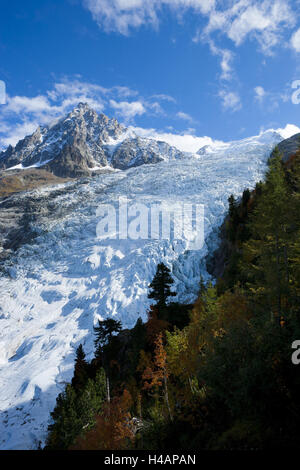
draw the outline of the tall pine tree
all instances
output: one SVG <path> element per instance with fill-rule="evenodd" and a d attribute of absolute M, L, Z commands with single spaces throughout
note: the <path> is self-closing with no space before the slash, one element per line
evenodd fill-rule
<path fill-rule="evenodd" d="M 75 362 L 74 375 L 72 381 L 72 385 L 76 391 L 82 389 L 86 383 L 88 378 L 88 369 L 89 367 L 87 362 L 85 359 L 85 355 L 82 344 L 80 344 L 76 351 L 76 358 Z"/>
<path fill-rule="evenodd" d="M 166 307 L 167 303 L 167 299 L 172 296 L 176 296 L 176 293 L 171 291 L 170 287 L 174 282 L 170 274 L 171 272 L 169 268 L 163 263 L 159 263 L 157 267 L 156 273 L 152 281 L 149 286 L 151 290 L 148 296 L 149 299 L 153 299 L 157 301 L 157 305 L 159 308 Z"/>

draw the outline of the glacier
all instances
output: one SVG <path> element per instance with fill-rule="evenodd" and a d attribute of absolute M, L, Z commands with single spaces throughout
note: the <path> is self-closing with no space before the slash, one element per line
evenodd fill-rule
<path fill-rule="evenodd" d="M 147 298 L 148 286 L 154 275 L 157 264 L 161 261 L 171 268 L 178 300 L 186 303 L 195 300 L 201 275 L 208 280 L 205 262 L 206 255 L 218 246 L 218 229 L 227 211 L 227 200 L 231 193 L 238 197 L 246 187 L 253 188 L 256 182 L 263 178 L 270 152 L 283 138 L 278 132 L 266 131 L 257 136 L 242 140 L 204 147 L 196 154 L 187 153 L 178 158 L 102 174 L 59 185 L 60 191 L 52 198 L 53 216 L 42 218 L 38 227 L 38 236 L 29 244 L 23 245 L 5 262 L 4 271 L 0 278 L 1 305 L 0 318 L 0 449 L 36 449 L 40 443 L 44 444 L 50 418 L 57 396 L 72 378 L 76 348 L 81 342 L 89 359 L 93 356 L 93 326 L 99 319 L 111 316 L 122 321 L 123 327 L 132 327 L 140 315 L 145 320 L 149 302 Z M 96 238 L 97 208 L 102 204 L 115 204 L 124 196 L 132 203 L 163 203 L 171 207 L 175 200 L 182 203 L 203 204 L 205 212 L 205 242 L 201 250 L 190 250 L 186 240 L 100 240 Z M 50 198 L 58 186 L 32 190 L 29 194 Z"/>

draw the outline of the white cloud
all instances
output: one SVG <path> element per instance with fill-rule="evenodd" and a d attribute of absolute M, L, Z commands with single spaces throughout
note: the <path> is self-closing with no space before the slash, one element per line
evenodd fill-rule
<path fill-rule="evenodd" d="M 147 107 L 148 110 L 152 110 L 155 114 L 164 114 L 164 112 L 160 103 L 159 102 L 155 102 L 147 101 L 147 104 L 145 101 L 144 103 Z"/>
<path fill-rule="evenodd" d="M 223 49 L 216 46 L 212 40 L 208 40 L 209 44 L 211 50 L 213 54 L 218 56 L 222 58 L 221 59 L 220 64 L 222 73 L 221 74 L 221 78 L 225 80 L 230 80 L 232 77 L 233 73 L 232 64 L 234 56 L 233 52 L 227 49 Z"/>
<path fill-rule="evenodd" d="M 7 97 L 7 103 L 6 110 L 14 113 L 29 112 L 39 113 L 46 112 L 51 110 L 51 106 L 47 97 L 41 95 L 32 98 L 21 96 Z"/>
<path fill-rule="evenodd" d="M 146 110 L 144 106 L 140 101 L 128 102 L 127 101 L 117 102 L 111 98 L 110 102 L 110 106 L 115 109 L 117 114 L 122 117 L 127 121 L 133 118 L 137 115 L 141 115 L 145 113 L 147 111 Z"/>
<path fill-rule="evenodd" d="M 246 0 L 240 0 L 236 2 L 232 2 L 229 8 L 222 10 L 214 10 L 210 13 L 207 27 L 204 29 L 203 36 L 211 37 L 212 33 L 219 31 L 233 41 L 235 46 L 239 46 L 248 38 L 256 40 L 259 44 L 262 51 L 267 54 L 271 54 L 273 49 L 282 39 L 283 32 L 294 26 L 295 22 L 295 13 L 291 7 L 289 0 L 264 0 L 260 1 Z"/>
<path fill-rule="evenodd" d="M 288 2 L 284 0 L 267 0 L 254 4 L 249 4 L 232 22 L 228 30 L 228 36 L 234 41 L 236 45 L 240 45 L 245 40 L 247 36 L 252 35 L 259 43 L 264 52 L 269 53 L 271 50 L 278 42 L 281 37 L 280 31 L 286 27 L 290 27 L 294 25 L 295 20 L 295 16 L 289 6 Z"/>
<path fill-rule="evenodd" d="M 102 111 L 104 108 L 105 99 L 106 95 L 110 93 L 112 89 L 108 89 L 95 84 L 91 84 L 78 79 L 72 79 L 66 78 L 61 81 L 54 84 L 54 88 L 46 94 L 54 102 L 60 102 L 60 112 L 62 113 L 67 111 L 71 106 L 75 106 L 80 102 L 86 102 L 97 111 Z"/>
<path fill-rule="evenodd" d="M 255 95 L 255 99 L 260 102 L 262 102 L 264 97 L 265 97 L 267 93 L 266 92 L 263 87 L 259 86 L 258 86 L 254 88 Z"/>
<path fill-rule="evenodd" d="M 163 6 L 167 6 L 176 13 L 181 15 L 184 10 L 191 8 L 203 14 L 208 14 L 214 8 L 215 0 L 125 0 L 83 0 L 83 4 L 89 9 L 93 17 L 100 27 L 108 32 L 113 31 L 118 32 L 124 35 L 128 35 L 131 28 L 140 28 L 142 25 L 149 24 L 156 28 L 159 23 L 158 15 Z"/>
<path fill-rule="evenodd" d="M 293 35 L 291 39 L 291 45 L 294 50 L 299 53 L 300 51 L 300 27 Z"/>
<path fill-rule="evenodd" d="M 230 110 L 234 112 L 238 110 L 242 107 L 240 97 L 238 93 L 236 92 L 229 91 L 225 90 L 222 90 L 219 92 L 219 96 L 222 100 L 222 104 L 225 110 Z"/>
<path fill-rule="evenodd" d="M 131 127 L 131 129 L 140 136 L 143 137 L 153 138 L 157 140 L 166 142 L 170 145 L 175 147 L 182 151 L 195 153 L 202 147 L 206 145 L 214 146 L 224 143 L 222 141 L 214 140 L 210 137 L 206 136 L 200 137 L 194 135 L 189 132 L 192 130 L 187 130 L 180 134 L 158 131 L 154 129 L 145 129 L 137 127 Z"/>
<path fill-rule="evenodd" d="M 195 13 L 208 18 L 208 23 L 201 33 L 197 33 L 198 38 L 211 39 L 211 34 L 219 31 L 233 41 L 237 47 L 248 38 L 255 39 L 266 54 L 270 54 L 273 48 L 281 40 L 283 31 L 294 26 L 296 21 L 296 15 L 290 4 L 290 0 L 240 0 L 236 1 L 192 0 L 82 0 L 84 5 L 89 9 L 99 26 L 108 32 L 113 31 L 128 35 L 131 29 L 138 28 L 148 24 L 157 28 L 159 24 L 159 17 L 162 13 L 162 7 L 167 7 L 181 17 L 184 12 L 191 8 Z M 223 72 L 225 73 L 230 60 L 227 50 L 224 50 Z M 221 56 L 222 48 L 218 51 Z"/>
<path fill-rule="evenodd" d="M 234 46 L 238 47 L 248 39 L 256 42 L 263 53 L 267 55 L 272 55 L 276 47 L 286 45 L 284 33 L 296 25 L 297 14 L 291 4 L 291 0 L 163 0 L 82 0 L 83 4 L 90 12 L 100 28 L 107 32 L 117 32 L 124 35 L 129 35 L 132 30 L 146 26 L 150 26 L 157 29 L 162 15 L 166 13 L 166 7 L 181 20 L 185 12 L 189 11 L 201 18 L 207 19 L 207 24 L 199 28 L 193 39 L 194 43 L 201 41 L 208 44 L 212 53 L 220 58 L 221 73 L 219 77 L 223 80 L 231 80 L 234 76 L 233 66 L 234 52 L 228 47 L 224 47 L 217 44 L 222 36 L 232 41 Z M 296 32 L 291 41 L 291 45 L 298 53 L 300 49 L 300 33 Z"/>
<path fill-rule="evenodd" d="M 2 132 L 5 136 L 1 138 L 0 143 L 5 148 L 10 145 L 14 146 L 19 140 L 23 139 L 26 135 L 30 135 L 36 130 L 39 125 L 37 121 L 26 121 L 16 125 L 12 127 L 6 125 L 0 122 L 0 135 Z M 3 130 L 6 129 L 6 132 Z M 0 147 L 1 150 L 1 145 Z"/>
<path fill-rule="evenodd" d="M 177 148 L 182 151 L 196 153 L 201 148 L 207 145 L 213 147 L 221 145 L 226 145 L 226 142 L 219 140 L 215 140 L 210 137 L 206 136 L 199 137 L 192 134 L 187 130 L 180 134 L 176 134 L 171 132 L 164 132 L 153 129 L 147 129 L 136 127 L 130 127 L 135 133 L 142 137 L 151 138 L 168 143 L 168 144 Z M 284 128 L 272 129 L 261 129 L 261 133 L 265 132 L 268 130 L 280 133 L 283 139 L 288 138 L 300 132 L 300 128 L 298 126 L 291 124 L 287 124 Z"/>
<path fill-rule="evenodd" d="M 156 99 L 157 99 L 169 102 L 176 103 L 176 100 L 171 96 L 164 94 L 155 94 L 154 96 L 153 94 L 151 98 Z"/>
<path fill-rule="evenodd" d="M 254 89 L 254 99 L 261 104 L 264 103 L 264 110 L 270 112 L 274 111 L 274 109 L 278 108 L 282 102 L 285 103 L 291 100 L 291 85 L 292 84 L 288 83 L 285 89 L 278 91 L 267 90 L 260 86 L 256 86 Z"/>
<path fill-rule="evenodd" d="M 193 118 L 188 114 L 180 111 L 176 113 L 176 115 L 177 117 L 186 121 L 193 122 Z"/>

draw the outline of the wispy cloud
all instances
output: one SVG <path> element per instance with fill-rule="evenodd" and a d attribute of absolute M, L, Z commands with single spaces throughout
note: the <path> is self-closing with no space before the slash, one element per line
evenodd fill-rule
<path fill-rule="evenodd" d="M 196 14 L 208 19 L 207 25 L 194 37 L 205 39 L 212 38 L 212 34 L 218 32 L 226 36 L 237 46 L 241 45 L 247 38 L 258 42 L 262 51 L 267 54 L 271 53 L 273 48 L 281 41 L 283 32 L 295 26 L 297 16 L 289 0 L 240 0 L 236 1 L 228 0 L 223 1 L 211 0 L 151 0 L 147 1 L 141 0 L 82 0 L 86 8 L 92 13 L 93 17 L 100 27 L 108 32 L 114 31 L 127 36 L 131 30 L 147 25 L 158 28 L 160 18 L 164 11 L 162 7 L 167 7 L 181 18 L 186 11 L 191 10 Z"/>
<path fill-rule="evenodd" d="M 128 121 L 135 117 L 135 116 L 144 114 L 146 112 L 146 108 L 144 106 L 142 102 L 138 101 L 130 102 L 125 101 L 119 102 L 114 101 L 116 100 L 111 99 L 110 102 L 110 106 L 114 109 L 116 110 L 116 114 L 121 117 Z"/>
<path fill-rule="evenodd" d="M 151 98 L 169 102 L 176 103 L 176 99 L 171 96 L 164 94 L 155 94 L 154 96 L 153 94 Z"/>
<path fill-rule="evenodd" d="M 182 151 L 188 152 L 195 153 L 202 147 L 207 145 L 212 146 L 224 143 L 222 141 L 214 140 L 210 137 L 206 136 L 200 137 L 193 134 L 191 129 L 188 129 L 180 133 L 159 131 L 153 128 L 147 129 L 142 128 L 138 127 L 131 127 L 132 130 L 140 136 L 143 137 L 153 138 L 162 141 L 166 142 L 170 145 L 175 147 Z"/>
<path fill-rule="evenodd" d="M 225 80 L 229 80 L 231 79 L 233 75 L 233 71 L 232 64 L 234 56 L 233 52 L 227 49 L 224 49 L 216 46 L 212 40 L 209 40 L 209 42 L 210 48 L 213 54 L 220 57 L 221 58 L 220 62 L 221 72 L 221 79 Z"/>
<path fill-rule="evenodd" d="M 83 0 L 83 4 L 90 10 L 95 20 L 101 28 L 108 32 L 117 32 L 124 35 L 128 35 L 131 29 L 138 28 L 144 25 L 149 24 L 153 27 L 157 28 L 159 24 L 159 16 L 163 7 L 168 6 L 174 13 L 182 15 L 185 10 L 192 8 L 196 11 L 202 14 L 207 14 L 215 7 L 215 0 L 151 0 L 147 1 L 143 0 Z"/>
<path fill-rule="evenodd" d="M 255 98 L 255 100 L 259 101 L 261 104 L 263 100 L 267 93 L 266 92 L 262 86 L 258 86 L 254 88 Z"/>
<path fill-rule="evenodd" d="M 225 110 L 235 112 L 239 110 L 242 106 L 240 97 L 238 93 L 236 92 L 224 90 L 220 90 L 219 95 L 222 101 L 222 105 L 224 109 Z"/>
<path fill-rule="evenodd" d="M 289 82 L 284 89 L 279 91 L 273 90 L 266 90 L 263 86 L 259 85 L 254 88 L 254 100 L 261 105 L 263 105 L 263 107 L 266 112 L 270 112 L 279 107 L 281 103 L 285 103 L 291 100 L 291 85 Z"/>
<path fill-rule="evenodd" d="M 208 15 L 208 23 L 201 35 L 203 39 L 207 38 L 211 38 L 214 33 L 219 32 L 231 40 L 237 48 L 248 39 L 249 39 L 257 42 L 262 52 L 268 55 L 272 54 L 274 47 L 283 42 L 284 31 L 288 31 L 295 26 L 297 16 L 295 11 L 292 7 L 289 0 L 239 0 L 234 2 L 220 2 L 220 5 L 225 5 L 225 8 L 215 8 L 210 11 Z"/>
<path fill-rule="evenodd" d="M 193 122 L 194 120 L 189 114 L 181 111 L 180 111 L 176 113 L 176 116 L 180 119 L 190 122 Z"/>
<path fill-rule="evenodd" d="M 200 42 L 207 44 L 212 54 L 219 58 L 220 69 L 219 80 L 228 82 L 234 79 L 238 80 L 234 67 L 234 59 L 237 54 L 236 50 L 248 40 L 256 43 L 261 53 L 270 56 L 274 54 L 276 48 L 289 46 L 290 31 L 297 25 L 298 12 L 290 0 L 153 0 L 82 0 L 84 5 L 90 12 L 100 28 L 107 32 L 116 32 L 127 36 L 136 29 L 146 26 L 157 28 L 167 8 L 182 21 L 184 14 L 188 11 L 199 17 L 199 26 L 192 39 L 195 43 Z M 241 104 L 237 92 L 226 92 L 222 90 L 219 94 L 225 109 L 240 110 Z M 291 36 L 290 45 L 296 52 L 300 52 L 300 29 Z M 227 40 L 225 48 L 223 39 Z M 207 22 L 203 26 L 203 20 Z M 257 99 L 263 98 L 257 95 Z"/>
<path fill-rule="evenodd" d="M 290 43 L 292 48 L 298 53 L 300 53 L 300 27 L 292 36 L 291 41 Z"/>

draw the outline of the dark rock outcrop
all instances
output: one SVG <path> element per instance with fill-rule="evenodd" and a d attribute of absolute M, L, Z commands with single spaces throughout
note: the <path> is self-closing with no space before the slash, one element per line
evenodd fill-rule
<path fill-rule="evenodd" d="M 299 149 L 300 145 L 300 133 L 299 133 L 289 138 L 284 140 L 278 144 L 279 151 L 283 154 L 283 161 L 285 162 Z"/>

